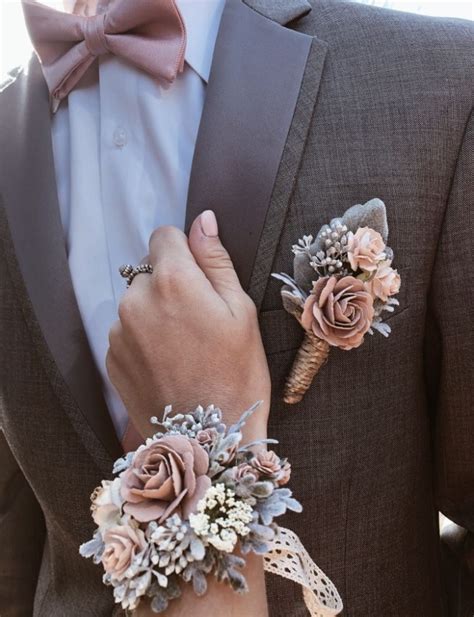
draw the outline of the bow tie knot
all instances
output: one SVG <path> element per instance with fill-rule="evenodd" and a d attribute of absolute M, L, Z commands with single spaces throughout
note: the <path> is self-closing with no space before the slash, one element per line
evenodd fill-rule
<path fill-rule="evenodd" d="M 110 52 L 107 43 L 107 39 L 105 33 L 105 22 L 106 14 L 99 14 L 96 15 L 84 17 L 84 21 L 82 27 L 82 29 L 86 46 L 90 54 L 95 57 L 108 53 Z"/>
<path fill-rule="evenodd" d="M 69 94 L 98 56 L 110 53 L 122 58 L 159 79 L 172 83 L 183 69 L 186 43 L 186 29 L 175 0 L 114 0 L 109 6 L 107 12 L 85 17 L 55 10 L 36 0 L 22 0 L 26 24 L 35 50 L 42 64 L 43 73 L 52 96 L 53 112 L 57 109 L 59 102 Z"/>

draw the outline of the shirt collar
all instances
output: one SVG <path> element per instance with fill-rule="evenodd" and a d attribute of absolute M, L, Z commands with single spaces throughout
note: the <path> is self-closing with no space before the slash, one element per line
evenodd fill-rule
<path fill-rule="evenodd" d="M 187 39 L 185 54 L 185 61 L 206 83 L 208 82 L 214 49 L 225 0 L 175 0 L 184 21 L 186 29 Z M 79 14 L 94 14 L 98 5 L 106 5 L 111 0 L 63 0 L 65 10 Z"/>
<path fill-rule="evenodd" d="M 185 60 L 188 64 L 206 83 L 208 82 L 217 35 L 224 6 L 226 0 L 176 0 L 176 3 L 181 13 L 185 24 L 187 36 L 187 41 L 185 53 Z"/>

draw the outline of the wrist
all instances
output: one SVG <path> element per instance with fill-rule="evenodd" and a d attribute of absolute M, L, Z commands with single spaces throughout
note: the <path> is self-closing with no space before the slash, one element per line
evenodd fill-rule
<path fill-rule="evenodd" d="M 244 410 L 248 409 L 259 400 L 262 401 L 256 410 L 247 420 L 242 430 L 242 445 L 251 442 L 262 439 L 266 439 L 268 436 L 268 421 L 270 409 L 270 404 L 269 397 L 264 400 L 263 397 L 256 397 L 252 399 L 247 398 L 241 402 L 231 405 L 234 409 L 239 411 L 239 416 Z M 229 423 L 225 418 L 225 412 L 224 414 L 224 419 L 229 425 Z"/>
<path fill-rule="evenodd" d="M 267 421 L 260 418 L 253 416 L 255 417 L 250 418 L 242 430 L 242 445 L 258 440 L 262 439 L 266 439 L 268 436 L 268 426 Z"/>

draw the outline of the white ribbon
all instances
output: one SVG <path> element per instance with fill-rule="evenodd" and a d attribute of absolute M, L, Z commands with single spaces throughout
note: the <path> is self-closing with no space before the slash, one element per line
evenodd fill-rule
<path fill-rule="evenodd" d="M 311 617 L 330 617 L 338 615 L 343 610 L 343 603 L 334 584 L 314 562 L 295 533 L 288 529 L 279 527 L 279 533 L 272 542 L 270 551 L 264 555 L 264 570 L 276 574 L 293 581 L 302 586 L 304 601 Z"/>

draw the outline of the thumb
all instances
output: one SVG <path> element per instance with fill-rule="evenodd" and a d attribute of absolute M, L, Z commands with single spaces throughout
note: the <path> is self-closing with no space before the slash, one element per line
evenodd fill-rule
<path fill-rule="evenodd" d="M 205 210 L 194 221 L 189 232 L 189 247 L 197 263 L 216 291 L 226 302 L 230 302 L 235 296 L 243 291 L 233 265 L 231 258 L 219 239 L 217 221 L 213 210 Z"/>

